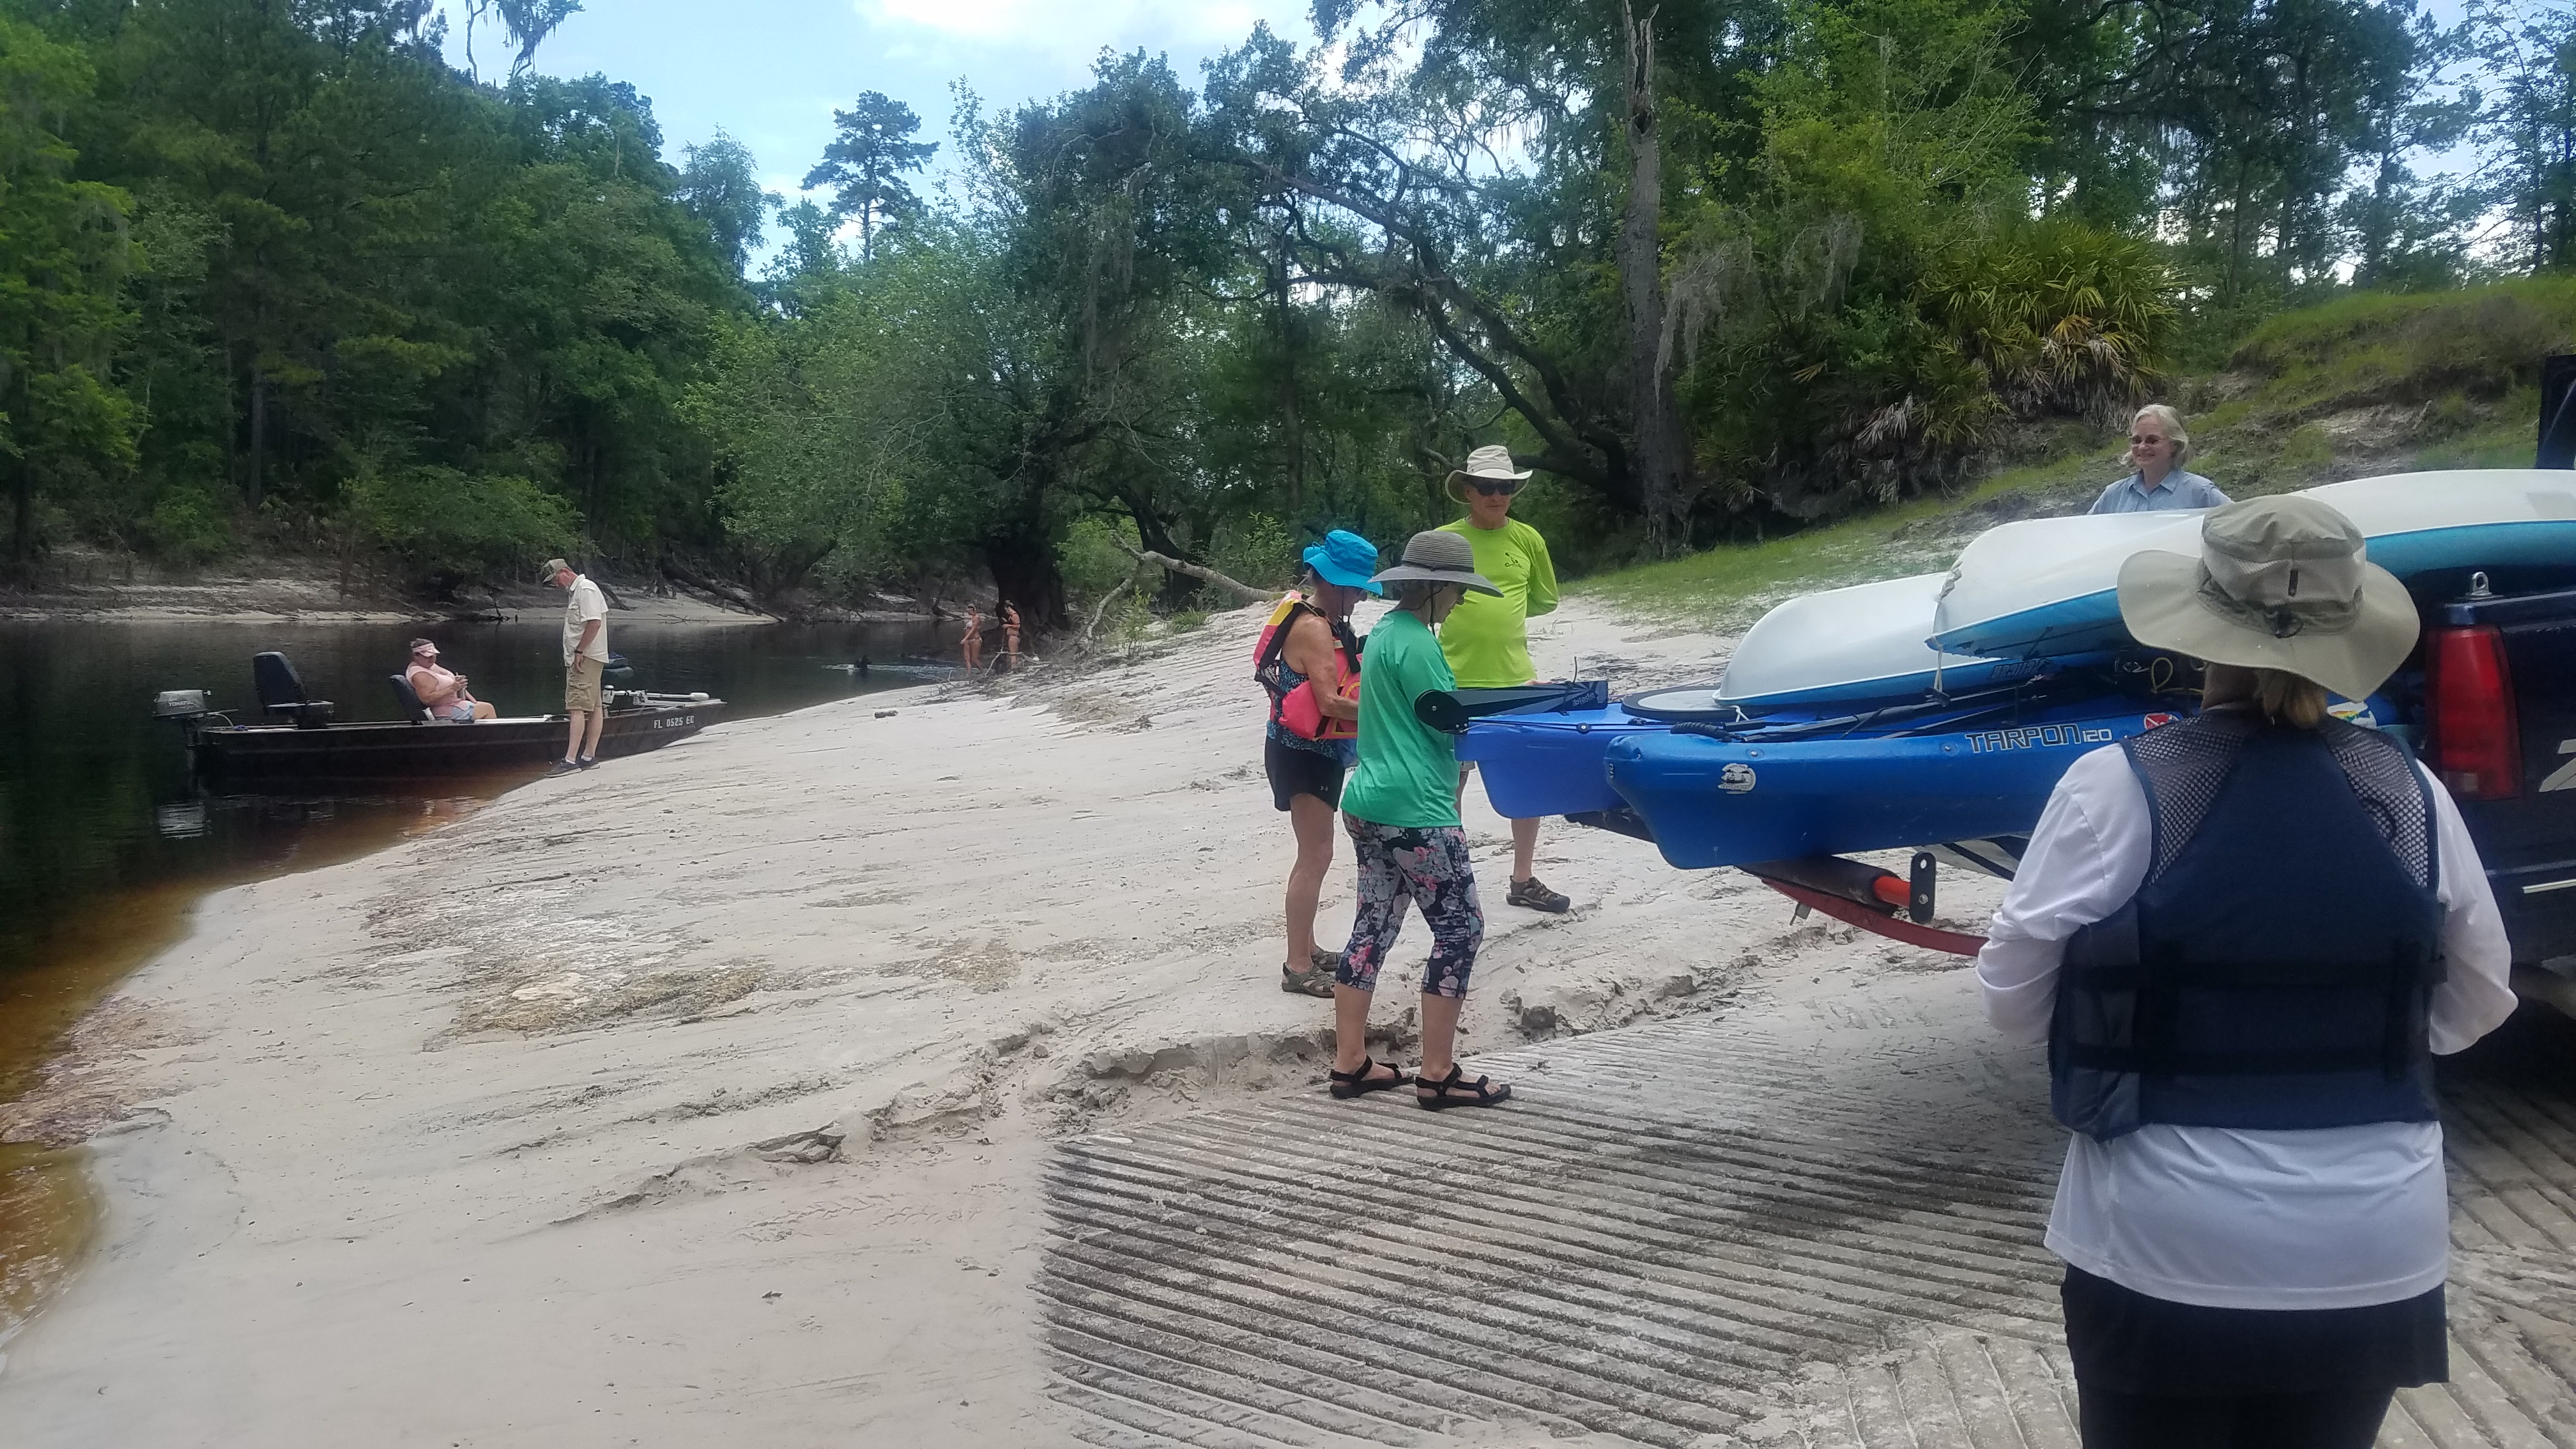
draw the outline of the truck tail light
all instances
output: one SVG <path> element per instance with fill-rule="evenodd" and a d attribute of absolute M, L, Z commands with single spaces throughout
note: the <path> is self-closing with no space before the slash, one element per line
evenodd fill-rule
<path fill-rule="evenodd" d="M 2427 639 L 2428 761 L 2456 798 L 2463 800 L 2493 800 L 2520 796 L 2522 768 L 2516 704 L 2502 636 L 2492 624 L 2433 629 Z"/>

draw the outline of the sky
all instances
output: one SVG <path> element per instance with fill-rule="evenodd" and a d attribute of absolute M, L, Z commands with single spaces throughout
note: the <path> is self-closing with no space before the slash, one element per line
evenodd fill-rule
<path fill-rule="evenodd" d="M 944 162 L 953 82 L 963 78 L 991 110 L 1081 87 L 1102 48 L 1166 53 L 1183 84 L 1196 86 L 1201 62 L 1242 43 L 1258 20 L 1300 45 L 1312 41 L 1307 0 L 588 0 L 537 52 L 535 69 L 567 78 L 596 72 L 631 83 L 652 100 L 672 164 L 681 164 L 683 145 L 705 142 L 721 127 L 752 151 L 766 187 L 796 199 L 799 183 L 832 137 L 832 112 L 870 89 L 907 103 L 923 121 L 920 139 L 942 141 Z M 510 51 L 499 30 L 477 26 L 473 53 L 486 79 L 507 74 Z M 460 0 L 448 0 L 451 62 L 465 62 Z"/>

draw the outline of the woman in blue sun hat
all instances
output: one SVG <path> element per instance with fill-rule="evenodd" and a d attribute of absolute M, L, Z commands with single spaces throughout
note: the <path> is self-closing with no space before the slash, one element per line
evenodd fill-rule
<path fill-rule="evenodd" d="M 1321 887 L 1332 866 L 1334 825 L 1344 774 L 1355 760 L 1361 642 L 1348 619 L 1360 597 L 1383 593 L 1370 579 L 1377 570 L 1378 549 L 1357 533 L 1337 529 L 1303 551 L 1304 577 L 1274 608 L 1255 646 L 1254 674 L 1270 697 L 1263 759 L 1277 809 L 1289 815 L 1298 848 L 1286 886 L 1287 953 L 1282 978 L 1283 991 L 1329 998 L 1342 957 L 1314 946 L 1314 923 Z"/>

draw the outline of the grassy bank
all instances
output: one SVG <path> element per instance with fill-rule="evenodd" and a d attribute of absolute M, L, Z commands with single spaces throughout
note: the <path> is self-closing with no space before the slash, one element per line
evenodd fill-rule
<path fill-rule="evenodd" d="M 2550 278 L 2424 295 L 2359 294 L 2269 320 L 2243 343 L 2220 374 L 2172 380 L 2163 397 L 2184 411 L 2195 449 L 2189 465 L 2238 499 L 2332 481 L 2401 471 L 2530 465 L 2537 410 L 2537 378 L 2543 356 L 2576 349 L 2576 278 Z M 1998 468 L 1952 494 L 1927 497 L 1754 544 L 1732 546 L 1584 578 L 1571 589 L 1632 609 L 1721 629 L 1741 627 L 1781 598 L 1819 589 L 1945 568 L 1967 538 L 2001 521 L 2082 511 L 2103 487 L 2126 473 L 2124 433 L 2065 427 L 2039 442 L 2040 459 Z"/>

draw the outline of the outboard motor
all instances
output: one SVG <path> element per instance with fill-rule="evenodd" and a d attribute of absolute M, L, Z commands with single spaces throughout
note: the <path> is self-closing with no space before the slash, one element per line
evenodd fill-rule
<path fill-rule="evenodd" d="M 281 652 L 264 652 L 254 656 L 253 663 L 255 687 L 265 714 L 273 719 L 283 717 L 300 729 L 320 728 L 330 724 L 335 709 L 331 702 L 311 700 L 292 665 Z"/>
<path fill-rule="evenodd" d="M 621 653 L 612 652 L 605 662 L 602 678 L 604 685 L 623 687 L 632 686 L 635 680 L 634 670 L 626 657 Z"/>
<path fill-rule="evenodd" d="M 159 691 L 154 697 L 152 708 L 153 717 L 171 722 L 179 726 L 192 744 L 204 719 L 215 713 L 211 706 L 208 692 L 202 689 Z"/>

